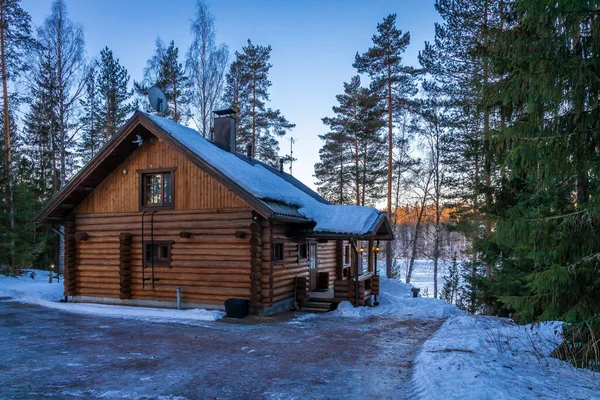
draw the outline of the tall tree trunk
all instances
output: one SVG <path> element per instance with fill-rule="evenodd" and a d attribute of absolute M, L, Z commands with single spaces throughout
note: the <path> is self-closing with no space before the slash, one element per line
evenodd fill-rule
<path fill-rule="evenodd" d="M 391 64 L 388 63 L 387 67 L 388 78 L 387 76 L 388 90 L 387 96 L 388 106 L 388 163 L 387 186 L 387 212 L 388 218 L 392 218 L 392 174 L 393 152 L 393 126 L 392 95 L 391 68 Z M 388 241 L 386 245 L 386 274 L 389 278 L 392 273 L 392 241 Z"/>
<path fill-rule="evenodd" d="M 3 88 L 4 136 L 6 179 L 6 200 L 9 223 L 10 234 L 12 235 L 15 229 L 14 198 L 12 182 L 12 160 L 11 147 L 10 126 L 7 79 L 6 65 L 5 44 L 6 26 L 4 8 L 2 3 L 0 11 L 0 41 L 1 63 L 2 82 Z M 14 268 L 15 262 L 15 246 L 14 239 L 11 237 L 9 244 L 10 262 L 10 267 Z"/>
<path fill-rule="evenodd" d="M 257 82 L 253 81 L 253 85 L 252 112 L 252 132 L 251 145 L 252 143 L 251 154 L 252 158 L 255 158 L 256 148 L 255 142 L 256 142 L 256 109 L 256 83 Z"/>
<path fill-rule="evenodd" d="M 484 157 L 484 174 L 486 190 L 485 194 L 486 202 L 486 208 L 485 227 L 486 237 L 490 237 L 492 230 L 491 221 L 489 217 L 489 209 L 492 203 L 491 180 L 492 158 L 491 153 L 490 130 L 490 111 L 488 106 L 484 104 L 484 143 L 483 147 Z M 488 58 L 484 56 L 483 65 L 483 85 L 486 89 L 489 82 L 489 65 Z M 488 28 L 488 16 L 489 12 L 488 7 L 488 3 L 486 0 L 484 11 L 484 39 L 483 37 L 484 47 L 487 42 Z M 492 279 L 492 266 L 490 262 L 486 266 L 486 279 Z"/>

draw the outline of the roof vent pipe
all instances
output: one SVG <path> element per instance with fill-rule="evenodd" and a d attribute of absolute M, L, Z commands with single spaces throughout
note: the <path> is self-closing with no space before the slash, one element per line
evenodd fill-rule
<path fill-rule="evenodd" d="M 252 144 L 250 143 L 248 143 L 246 147 L 246 156 L 250 158 L 252 157 Z"/>
<path fill-rule="evenodd" d="M 279 172 L 282 173 L 283 173 L 284 158 L 280 158 L 279 163 Z"/>

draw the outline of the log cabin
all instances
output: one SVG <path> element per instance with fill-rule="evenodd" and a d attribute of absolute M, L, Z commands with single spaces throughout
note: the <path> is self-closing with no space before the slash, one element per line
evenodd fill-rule
<path fill-rule="evenodd" d="M 236 153 L 236 119 L 233 110 L 224 110 L 215 117 L 211 141 L 194 130 L 164 118 L 138 111 L 89 163 L 40 210 L 36 217 L 37 222 L 63 226 L 65 249 L 64 272 L 64 297 L 71 301 L 175 308 L 178 288 L 183 308 L 224 309 L 224 300 L 232 298 L 249 300 L 251 312 L 269 314 L 291 309 L 326 310 L 345 300 L 361 305 L 369 304 L 379 293 L 379 277 L 376 264 L 379 241 L 393 239 L 387 214 L 370 207 L 333 205 L 291 175 L 250 157 L 251 152 Z"/>

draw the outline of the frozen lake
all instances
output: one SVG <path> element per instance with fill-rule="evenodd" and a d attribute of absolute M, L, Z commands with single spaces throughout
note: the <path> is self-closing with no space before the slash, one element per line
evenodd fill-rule
<path fill-rule="evenodd" d="M 411 281 L 410 283 L 414 286 L 421 289 L 421 295 L 424 297 L 433 297 L 434 282 L 433 281 L 433 262 L 429 260 L 415 260 Z M 439 263 L 438 280 L 438 292 L 442 288 L 444 281 L 444 277 L 447 273 L 451 261 L 440 261 Z M 400 274 L 400 278 L 402 282 L 406 282 L 406 273 L 409 261 L 408 259 L 404 259 L 396 259 L 396 267 Z M 385 275 L 385 261 L 378 261 L 378 269 L 381 274 Z"/>

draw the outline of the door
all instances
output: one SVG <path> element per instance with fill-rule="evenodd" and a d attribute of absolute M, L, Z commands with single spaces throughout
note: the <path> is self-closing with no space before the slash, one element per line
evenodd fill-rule
<path fill-rule="evenodd" d="M 313 291 L 317 289 L 317 280 L 318 276 L 317 267 L 317 243 L 310 243 L 309 246 L 309 291 Z"/>

